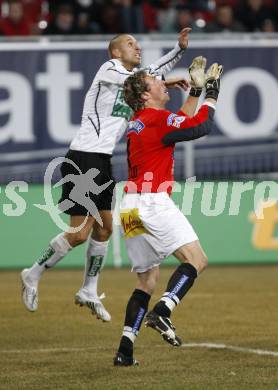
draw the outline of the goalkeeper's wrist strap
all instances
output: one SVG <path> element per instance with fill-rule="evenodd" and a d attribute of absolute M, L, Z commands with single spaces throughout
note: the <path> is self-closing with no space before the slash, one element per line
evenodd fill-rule
<path fill-rule="evenodd" d="M 195 87 L 191 87 L 189 94 L 189 95 L 194 97 L 198 97 L 200 96 L 202 92 L 202 88 Z"/>
<path fill-rule="evenodd" d="M 211 79 L 208 79 L 205 86 L 206 90 L 206 93 L 205 98 L 212 98 L 216 100 L 217 100 L 219 94 L 220 84 L 220 79 L 215 80 Z"/>
<path fill-rule="evenodd" d="M 210 98 L 217 100 L 219 94 L 219 90 L 212 88 L 210 88 L 206 90 L 206 92 L 205 99 Z"/>

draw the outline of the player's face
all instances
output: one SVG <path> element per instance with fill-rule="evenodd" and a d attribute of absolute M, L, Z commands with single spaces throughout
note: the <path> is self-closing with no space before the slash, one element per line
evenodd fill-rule
<path fill-rule="evenodd" d="M 122 37 L 119 45 L 120 57 L 122 63 L 128 70 L 132 70 L 132 69 L 140 64 L 141 60 L 141 49 L 138 43 L 134 37 L 130 35 L 126 35 Z"/>
<path fill-rule="evenodd" d="M 165 106 L 164 105 L 169 99 L 169 95 L 164 81 L 152 76 L 147 76 L 146 80 L 149 87 L 149 89 L 148 93 L 152 102 L 153 102 L 161 106 Z"/>

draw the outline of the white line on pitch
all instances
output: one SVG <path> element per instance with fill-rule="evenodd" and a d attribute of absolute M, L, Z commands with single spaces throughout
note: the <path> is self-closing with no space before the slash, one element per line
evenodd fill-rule
<path fill-rule="evenodd" d="M 182 347 L 189 348 L 195 348 L 218 349 L 224 349 L 233 351 L 237 352 L 248 353 L 259 355 L 266 355 L 271 356 L 278 357 L 278 352 L 276 351 L 258 349 L 246 348 L 242 347 L 223 344 L 207 343 L 186 343 L 181 345 Z M 32 349 L 0 350 L 0 354 L 5 354 L 12 353 L 16 354 L 29 353 L 50 353 L 57 352 L 55 353 L 64 352 L 83 352 L 93 350 L 110 350 L 110 348 L 93 346 L 84 348 L 80 347 L 66 348 L 68 347 L 54 348 L 44 348 Z M 139 345 L 138 344 L 138 348 L 146 348 L 146 346 Z M 164 347 L 163 343 L 162 345 L 156 345 L 156 347 Z"/>
<path fill-rule="evenodd" d="M 237 352 L 250 353 L 260 355 L 266 355 L 278 357 L 278 352 L 276 351 L 265 350 L 259 349 L 255 349 L 242 347 L 223 344 L 205 343 L 186 343 L 181 345 L 183 346 L 181 347 L 192 348 L 197 348 L 218 349 L 225 349 Z"/>

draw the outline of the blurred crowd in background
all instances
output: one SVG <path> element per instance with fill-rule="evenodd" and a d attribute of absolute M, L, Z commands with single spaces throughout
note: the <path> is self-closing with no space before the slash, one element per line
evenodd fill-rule
<path fill-rule="evenodd" d="M 55 35 L 106 34 L 129 33 L 174 33 L 180 31 L 184 27 L 191 27 L 193 32 L 207 33 L 226 32 L 263 32 L 270 33 L 278 31 L 278 0 L 272 0 L 172 0 L 105 0 L 57 0 L 53 1 L 37 0 L 0 0 L 1 17 L 0 22 L 0 36 Z"/>

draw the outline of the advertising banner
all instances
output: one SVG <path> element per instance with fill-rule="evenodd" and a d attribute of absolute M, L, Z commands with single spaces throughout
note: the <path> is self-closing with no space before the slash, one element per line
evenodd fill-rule
<path fill-rule="evenodd" d="M 108 59 L 107 48 L 108 42 L 42 42 L 0 43 L 1 60 L 0 69 L 0 182 L 8 182 L 14 178 L 24 177 L 30 182 L 41 182 L 43 175 L 37 176 L 33 174 L 37 169 L 42 171 L 51 158 L 64 154 L 79 126 L 85 95 L 100 65 Z M 278 110 L 274 109 L 273 102 L 278 102 L 278 43 L 274 40 L 246 40 L 198 41 L 192 40 L 188 49 L 182 59 L 171 72 L 172 76 L 187 76 L 187 68 L 195 56 L 202 55 L 207 57 L 208 64 L 217 61 L 224 66 L 221 90 L 215 121 L 215 125 L 211 139 L 233 146 L 241 141 L 244 148 L 225 153 L 225 160 L 206 159 L 202 153 L 203 160 L 196 160 L 196 168 L 203 179 L 211 167 L 215 168 L 213 172 L 217 176 L 217 165 L 225 170 L 224 174 L 228 177 L 233 175 L 233 167 L 238 172 L 241 168 L 236 167 L 242 163 L 242 171 L 246 172 L 250 171 L 261 172 L 278 170 Z M 143 63 L 147 65 L 160 57 L 174 46 L 175 41 L 152 41 L 145 39 L 141 42 L 143 54 Z M 184 97 L 184 92 L 176 91 L 171 94 L 170 110 L 177 111 Z M 252 154 L 248 145 L 253 142 Z M 212 156 L 215 150 L 207 150 Z M 241 151 L 247 148 L 245 156 Z"/>
<path fill-rule="evenodd" d="M 270 181 L 257 182 L 251 181 L 243 182 L 208 182 L 176 183 L 172 199 L 188 219 L 194 228 L 209 259 L 209 264 L 249 264 L 278 263 L 278 182 Z M 30 185 L 24 184 L 11 184 L 1 187 L 1 247 L 0 268 L 23 268 L 32 265 L 42 254 L 47 247 L 50 240 L 60 232 L 63 227 L 52 212 L 45 195 L 48 190 L 39 185 Z M 114 214 L 114 232 L 111 238 L 108 256 L 106 265 L 112 267 L 120 267 L 129 265 L 124 242 L 120 235 L 120 221 L 118 209 L 118 202 Z M 57 266 L 62 267 L 83 267 L 85 259 L 85 244 L 69 253 Z M 59 200 L 60 189 L 50 190 L 55 201 Z M 117 202 L 122 198 L 122 185 L 118 185 Z M 162 263 L 175 265 L 177 262 L 173 257 Z M 62 216 L 65 223 L 68 217 Z"/>

